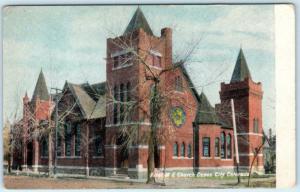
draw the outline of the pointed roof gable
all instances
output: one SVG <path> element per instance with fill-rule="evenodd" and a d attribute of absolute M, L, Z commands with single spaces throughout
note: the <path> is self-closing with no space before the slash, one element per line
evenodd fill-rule
<path fill-rule="evenodd" d="M 232 76 L 230 83 L 242 81 L 246 78 L 247 78 L 251 79 L 251 75 L 249 70 L 247 64 L 242 48 L 241 48 L 238 56 L 234 70 Z"/>
<path fill-rule="evenodd" d="M 93 119 L 106 117 L 106 95 L 101 95 L 98 100 L 92 113 L 91 114 L 90 119 Z"/>
<path fill-rule="evenodd" d="M 32 101 L 36 100 L 37 98 L 38 96 L 40 100 L 49 100 L 49 95 L 45 79 L 44 75 L 42 70 L 41 70 L 36 84 L 34 92 L 32 97 Z"/>
<path fill-rule="evenodd" d="M 219 124 L 219 120 L 214 108 L 212 107 L 203 91 L 199 97 L 199 101 L 197 117 L 196 122 L 199 124 Z"/>
<path fill-rule="evenodd" d="M 91 115 L 96 104 L 96 103 L 86 92 L 80 85 L 73 84 L 71 83 L 67 83 L 71 91 L 75 98 L 78 105 L 79 106 L 84 117 L 85 118 L 89 119 Z"/>
<path fill-rule="evenodd" d="M 127 34 L 127 33 L 136 31 L 137 29 L 141 28 L 147 33 L 150 35 L 153 35 L 153 33 L 142 11 L 139 7 L 138 7 L 129 23 L 123 35 Z"/>
<path fill-rule="evenodd" d="M 59 100 L 60 100 L 64 97 L 65 93 L 71 93 L 73 97 L 75 100 L 76 105 L 78 106 L 83 119 L 93 119 L 102 118 L 106 116 L 106 105 L 105 103 L 106 99 L 106 95 L 101 93 L 105 90 L 105 86 L 106 82 L 103 82 L 90 85 L 88 83 L 80 84 L 74 84 L 66 81 L 63 90 L 63 94 L 62 92 L 59 96 Z M 91 95 L 87 92 L 86 87 L 88 85 L 98 90 L 97 98 L 95 101 L 91 96 Z"/>

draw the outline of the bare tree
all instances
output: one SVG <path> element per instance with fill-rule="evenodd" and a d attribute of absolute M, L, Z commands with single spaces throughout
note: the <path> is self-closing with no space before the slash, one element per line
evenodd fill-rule
<path fill-rule="evenodd" d="M 200 42 L 201 39 L 193 41 L 189 46 L 185 53 L 177 58 L 181 58 L 181 60 L 172 62 L 173 58 L 163 58 L 166 60 L 168 59 L 170 63 L 159 69 L 155 68 L 151 62 L 152 51 L 157 49 L 163 42 L 163 38 L 157 42 L 150 41 L 150 36 L 146 37 L 149 43 L 148 49 L 141 49 L 137 47 L 137 32 L 133 32 L 120 37 L 115 38 L 111 42 L 118 50 L 129 50 L 130 56 L 126 58 L 119 63 L 120 66 L 126 66 L 130 61 L 135 65 L 139 65 L 143 70 L 144 76 L 144 80 L 130 90 L 130 100 L 126 101 L 122 97 L 120 98 L 116 97 L 113 89 L 113 85 L 108 85 L 109 95 L 109 102 L 114 106 L 120 106 L 120 118 L 122 123 L 120 127 L 119 132 L 126 138 L 123 147 L 128 147 L 138 142 L 147 143 L 148 147 L 147 174 L 147 183 L 155 183 L 154 171 L 155 167 L 154 152 L 155 154 L 155 146 L 166 144 L 174 135 L 175 131 L 173 126 L 168 126 L 167 119 L 169 118 L 166 117 L 171 106 L 171 101 L 176 100 L 194 111 L 195 107 L 190 106 L 174 93 L 173 87 L 165 87 L 164 82 L 167 74 L 174 72 L 188 63 Z M 129 121 L 132 114 L 136 114 L 137 111 L 142 113 L 145 118 L 144 119 L 149 121 L 150 127 L 145 134 L 141 132 L 138 125 L 129 125 L 123 121 Z M 142 96 L 137 94 L 137 90 L 146 90 L 150 90 L 151 93 Z"/>

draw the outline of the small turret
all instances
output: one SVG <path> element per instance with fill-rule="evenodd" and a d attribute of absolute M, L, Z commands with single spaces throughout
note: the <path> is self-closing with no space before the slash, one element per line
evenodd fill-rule
<path fill-rule="evenodd" d="M 29 98 L 26 90 L 25 95 L 23 98 L 23 103 L 25 104 L 29 103 Z"/>
<path fill-rule="evenodd" d="M 34 92 L 32 97 L 32 101 L 34 101 L 34 102 L 39 99 L 40 100 L 44 101 L 48 101 L 49 99 L 49 95 L 45 79 L 44 75 L 42 70 L 41 70 L 36 84 Z"/>
<path fill-rule="evenodd" d="M 240 48 L 239 54 L 237 58 L 236 64 L 234 69 L 230 83 L 243 81 L 247 78 L 251 79 L 251 75 L 248 67 L 247 64 L 242 48 Z"/>

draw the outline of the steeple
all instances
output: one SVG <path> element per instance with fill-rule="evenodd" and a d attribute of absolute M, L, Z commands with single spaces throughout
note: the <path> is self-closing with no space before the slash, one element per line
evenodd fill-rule
<path fill-rule="evenodd" d="M 251 75 L 249 70 L 247 64 L 242 48 L 240 48 L 239 54 L 236 63 L 232 76 L 230 83 L 242 81 L 246 78 L 247 78 L 251 79 Z"/>
<path fill-rule="evenodd" d="M 196 122 L 199 124 L 218 124 L 218 118 L 214 108 L 211 105 L 203 91 L 202 92 L 199 98 L 198 112 L 197 117 L 197 118 Z"/>
<path fill-rule="evenodd" d="M 41 70 L 36 84 L 34 92 L 32 97 L 32 101 L 36 100 L 38 98 L 41 100 L 49 100 L 49 95 L 46 83 L 44 76 L 43 71 Z"/>
<path fill-rule="evenodd" d="M 28 103 L 29 102 L 29 98 L 26 90 L 25 95 L 23 98 L 23 103 Z"/>
<path fill-rule="evenodd" d="M 153 33 L 140 7 L 138 7 L 129 23 L 124 33 L 124 35 L 128 33 L 133 32 L 140 28 L 141 28 L 147 33 L 150 35 L 153 35 Z"/>

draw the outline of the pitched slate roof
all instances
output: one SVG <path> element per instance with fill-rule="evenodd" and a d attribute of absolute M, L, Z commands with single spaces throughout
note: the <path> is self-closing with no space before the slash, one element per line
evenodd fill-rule
<path fill-rule="evenodd" d="M 178 66 L 184 76 L 188 83 L 188 85 L 197 101 L 199 102 L 200 98 L 198 93 L 188 73 L 184 66 L 184 65 L 183 61 L 180 61 L 174 64 L 176 68 L 176 66 Z"/>
<path fill-rule="evenodd" d="M 239 53 L 234 70 L 232 76 L 230 83 L 242 81 L 246 78 L 247 78 L 251 79 L 251 75 L 247 65 L 247 63 L 242 49 L 240 49 Z"/>
<path fill-rule="evenodd" d="M 90 119 L 102 118 L 106 116 L 106 97 L 105 95 L 101 95 L 98 100 L 90 117 Z"/>
<path fill-rule="evenodd" d="M 211 105 L 207 98 L 203 92 L 199 95 L 188 73 L 183 64 L 183 60 L 174 64 L 176 66 L 178 66 L 188 83 L 188 85 L 197 101 L 198 105 L 197 113 L 194 122 L 200 124 L 218 124 L 225 128 L 233 128 L 230 125 L 220 120 L 220 118 L 213 107 Z"/>
<path fill-rule="evenodd" d="M 41 70 L 36 84 L 34 92 L 32 97 L 32 101 L 34 101 L 39 97 L 40 100 L 49 100 L 49 95 L 45 79 L 44 75 L 42 70 Z"/>
<path fill-rule="evenodd" d="M 78 85 L 70 83 L 67 82 L 68 86 L 70 89 L 72 93 L 75 98 L 78 105 L 79 106 L 82 113 L 85 118 L 89 118 L 93 111 L 94 107 L 96 104 L 96 103 L 86 92 L 80 85 Z"/>
<path fill-rule="evenodd" d="M 85 83 L 80 86 L 89 94 L 89 96 L 96 102 L 97 102 L 99 98 L 99 96 L 104 95 L 106 90 L 105 87 L 106 89 L 105 85 L 106 87 L 106 82 L 102 82 L 100 83 L 93 84 Z"/>
<path fill-rule="evenodd" d="M 198 109 L 196 117 L 196 123 L 201 124 L 220 124 L 219 119 L 214 108 L 211 105 L 203 91 L 202 91 L 199 102 Z"/>
<path fill-rule="evenodd" d="M 102 118 L 106 116 L 106 105 L 105 100 L 106 102 L 105 88 L 106 82 L 97 83 L 91 85 L 87 83 L 81 84 L 74 84 L 69 82 L 65 82 L 64 90 L 69 89 L 75 100 L 80 109 L 82 115 L 84 119 L 93 119 Z M 91 96 L 91 95 L 95 96 L 94 92 L 98 95 L 96 95 L 97 99 L 95 101 Z M 64 94 L 62 94 L 58 96 L 60 100 L 62 98 Z M 93 93 L 89 93 L 86 91 L 90 91 L 93 90 Z"/>
<path fill-rule="evenodd" d="M 153 33 L 142 11 L 139 7 L 138 7 L 129 23 L 123 35 L 127 34 L 128 33 L 133 32 L 140 28 L 141 28 L 147 33 L 150 35 L 153 35 Z"/>

